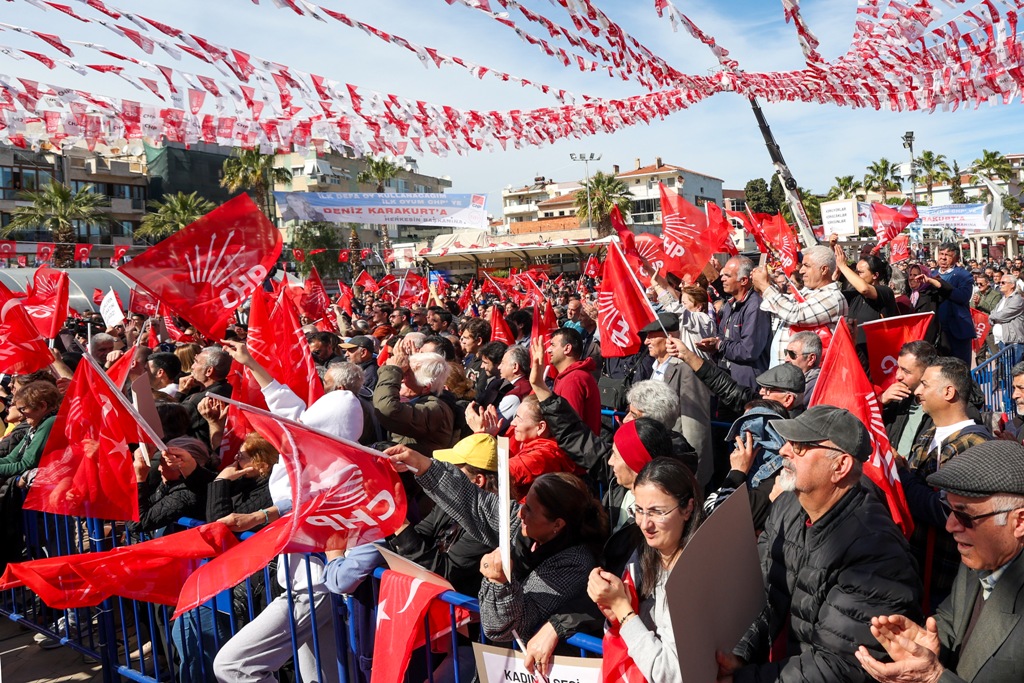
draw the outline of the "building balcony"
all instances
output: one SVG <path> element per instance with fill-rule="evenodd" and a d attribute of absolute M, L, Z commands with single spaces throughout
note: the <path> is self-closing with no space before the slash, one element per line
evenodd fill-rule
<path fill-rule="evenodd" d="M 534 204 L 529 204 L 507 205 L 502 208 L 505 216 L 520 216 L 526 214 L 536 214 L 538 210 L 537 204 Z"/>

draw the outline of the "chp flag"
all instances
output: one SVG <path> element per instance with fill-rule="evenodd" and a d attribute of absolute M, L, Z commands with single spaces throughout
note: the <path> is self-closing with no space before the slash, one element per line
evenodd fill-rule
<path fill-rule="evenodd" d="M 900 350 L 903 345 L 911 341 L 924 339 L 929 325 L 934 317 L 934 312 L 892 317 L 860 324 L 858 328 L 864 332 L 869 362 L 870 378 L 878 391 L 879 395 L 896 381 L 896 372 Z"/>
<path fill-rule="evenodd" d="M 622 357 L 637 353 L 640 349 L 639 331 L 657 318 L 635 278 L 617 242 L 611 242 L 604 265 L 604 275 L 598 294 L 598 328 L 600 333 L 602 357 Z"/>
<path fill-rule="evenodd" d="M 976 353 L 982 349 L 992 329 L 992 325 L 988 315 L 977 309 L 971 307 L 970 311 L 972 319 L 976 332 L 976 336 L 972 342 L 973 351 Z"/>

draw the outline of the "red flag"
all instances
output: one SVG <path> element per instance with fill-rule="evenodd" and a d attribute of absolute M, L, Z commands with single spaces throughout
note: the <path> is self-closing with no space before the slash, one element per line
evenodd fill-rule
<path fill-rule="evenodd" d="M 707 263 L 713 251 L 722 240 L 708 240 L 708 221 L 704 211 L 699 209 L 680 196 L 661 185 L 661 197 L 663 232 L 663 249 L 666 259 L 664 274 L 674 272 L 685 280 L 695 281 Z"/>
<path fill-rule="evenodd" d="M 588 258 L 583 273 L 586 277 L 595 278 L 601 273 L 601 265 L 592 253 Z"/>
<path fill-rule="evenodd" d="M 989 320 L 989 316 L 978 309 L 972 308 L 970 310 L 972 319 L 976 332 L 976 336 L 972 343 L 973 350 L 976 352 L 980 351 L 984 345 L 991 330 L 992 325 Z"/>
<path fill-rule="evenodd" d="M 26 311 L 32 319 L 41 336 L 47 339 L 55 339 L 66 320 L 68 315 L 69 279 L 68 273 L 43 266 L 37 270 L 23 302 Z"/>
<path fill-rule="evenodd" d="M 39 262 L 48 262 L 52 260 L 55 247 L 55 243 L 45 243 L 41 242 L 36 244 L 36 260 Z"/>
<path fill-rule="evenodd" d="M 234 312 L 266 278 L 270 267 L 278 260 L 282 249 L 281 234 L 244 193 L 212 211 L 189 226 L 151 247 L 118 270 L 149 291 L 176 313 L 190 321 L 202 334 L 212 339 L 221 339 Z"/>
<path fill-rule="evenodd" d="M 873 227 L 879 242 L 872 251 L 876 253 L 918 218 L 918 212 L 916 206 L 909 199 L 898 209 L 883 204 L 871 203 L 872 221 Z"/>
<path fill-rule="evenodd" d="M 105 293 L 102 289 L 94 288 L 92 298 L 93 303 L 98 306 L 102 304 L 102 301 L 105 295 Z"/>
<path fill-rule="evenodd" d="M 645 683 L 646 679 L 628 653 L 628 649 L 624 640 L 620 634 L 620 624 L 616 623 L 609 626 L 605 632 L 602 641 L 603 657 L 601 667 L 601 679 L 603 683 Z M 622 578 L 630 604 L 636 613 L 639 609 L 639 600 L 632 576 L 627 569 Z"/>
<path fill-rule="evenodd" d="M 368 248 L 363 248 L 360 252 L 360 258 L 364 260 L 372 257 L 372 249 Z"/>
<path fill-rule="evenodd" d="M 153 443 L 128 406 L 124 398 L 105 375 L 87 357 L 78 366 L 60 407 L 40 461 L 38 473 L 25 499 L 23 508 L 64 515 L 126 521 L 139 521 L 138 494 L 129 443 Z"/>
<path fill-rule="evenodd" d="M 635 240 L 636 250 L 634 254 L 626 254 L 627 261 L 643 287 L 650 287 L 650 278 L 652 274 L 645 271 L 642 264 L 644 258 L 657 273 L 664 270 L 667 259 L 663 251 L 662 239 L 649 233 L 644 233 L 637 236 Z"/>
<path fill-rule="evenodd" d="M 773 254 L 778 260 L 780 265 L 787 276 L 791 276 L 799 267 L 798 253 L 800 250 L 797 236 L 781 214 L 765 217 L 760 225 L 762 236 L 771 249 Z"/>
<path fill-rule="evenodd" d="M 639 288 L 617 244 L 610 243 L 604 266 L 605 274 L 598 293 L 598 325 L 602 357 L 620 357 L 634 354 L 640 350 L 639 330 L 655 320 L 655 316 L 644 294 Z"/>
<path fill-rule="evenodd" d="M 389 461 L 377 452 L 348 441 L 341 440 L 305 426 L 229 400 L 241 411 L 256 430 L 277 448 L 290 478 L 294 511 L 269 525 L 244 542 L 203 566 L 188 578 L 177 603 L 176 616 L 205 602 L 222 590 L 235 585 L 263 567 L 275 555 L 285 552 L 315 552 L 347 548 L 381 539 L 396 532 L 405 521 L 406 501 L 402 483 Z"/>
<path fill-rule="evenodd" d="M 819 377 L 811 401 L 811 405 L 830 405 L 847 409 L 865 425 L 871 438 L 873 450 L 863 468 L 865 473 L 884 493 L 892 518 L 908 538 L 913 530 L 914 523 L 906 501 L 882 418 L 881 409 L 872 386 L 858 360 L 852 338 L 845 322 L 841 319 L 837 324 L 832 340 L 823 360 Z"/>
<path fill-rule="evenodd" d="M 337 303 L 349 316 L 353 315 L 352 305 L 353 293 L 351 288 L 339 280 L 338 283 L 340 293 L 338 298 Z"/>
<path fill-rule="evenodd" d="M 47 367 L 53 362 L 53 357 L 48 348 L 46 341 L 42 339 L 36 326 L 19 299 L 0 283 L 0 372 L 10 374 L 25 374 L 37 371 Z"/>
<path fill-rule="evenodd" d="M 428 291 L 428 279 L 412 271 L 407 271 L 406 275 L 401 280 L 397 294 L 397 298 L 400 305 L 408 307 L 421 303 L 421 300 Z"/>
<path fill-rule="evenodd" d="M 130 293 L 130 299 L 128 309 L 132 313 L 140 314 L 149 317 L 157 315 L 159 306 L 159 302 L 149 293 L 139 289 L 132 289 Z"/>
<path fill-rule="evenodd" d="M 460 311 L 464 313 L 468 310 L 473 300 L 473 294 L 475 287 L 475 279 L 471 279 L 460 296 L 457 302 L 457 305 Z"/>
<path fill-rule="evenodd" d="M 492 341 L 499 341 L 509 345 L 515 344 L 515 340 L 510 329 L 505 321 L 501 304 L 493 304 L 490 309 L 490 316 L 489 320 L 492 328 Z"/>
<path fill-rule="evenodd" d="M 388 273 L 377 282 L 378 290 L 382 290 L 390 293 L 394 295 L 398 293 L 401 285 L 400 281 L 392 274 Z"/>
<path fill-rule="evenodd" d="M 871 380 L 879 394 L 895 382 L 895 372 L 900 349 L 908 342 L 922 339 L 935 313 L 925 313 L 893 317 L 860 324 L 859 329 L 863 330 L 866 340 Z"/>
<path fill-rule="evenodd" d="M 13 258 L 16 254 L 16 242 L 9 240 L 0 240 L 0 258 Z"/>
<path fill-rule="evenodd" d="M 389 264 L 394 262 L 396 258 L 395 253 L 393 249 L 382 249 L 382 255 L 385 262 Z"/>
<path fill-rule="evenodd" d="M 111 260 L 114 261 L 119 261 L 124 258 L 127 253 L 131 249 L 130 245 L 115 245 L 113 248 L 113 254 Z"/>
<path fill-rule="evenodd" d="M 25 255 L 18 255 L 17 258 L 17 262 L 20 267 L 24 267 L 27 266 L 27 256 Z"/>
<path fill-rule="evenodd" d="M 158 312 L 171 340 L 176 341 L 186 341 L 186 336 L 182 330 L 178 328 L 172 315 L 166 306 L 161 303 L 158 307 Z"/>
<path fill-rule="evenodd" d="M 111 379 L 111 383 L 119 389 L 123 387 L 133 366 L 138 362 L 135 356 L 135 347 L 131 347 L 124 352 L 107 370 L 107 376 Z"/>
<path fill-rule="evenodd" d="M 434 601 L 448 589 L 441 585 L 394 571 L 386 570 L 381 580 L 377 608 L 377 623 L 374 644 L 373 666 L 370 683 L 399 683 L 403 680 L 413 649 L 427 640 L 424 634 L 424 616 L 429 620 L 431 641 L 441 636 L 439 632 L 449 625 L 449 609 L 445 603 Z"/>
<path fill-rule="evenodd" d="M 899 234 L 890 241 L 890 263 L 897 264 L 910 259 L 910 236 L 907 234 Z"/>
<path fill-rule="evenodd" d="M 350 259 L 350 249 L 343 249 L 339 251 L 338 262 L 341 263 L 348 263 Z"/>
<path fill-rule="evenodd" d="M 315 267 L 314 266 L 305 281 L 300 299 L 299 308 L 302 314 L 312 320 L 329 320 L 333 326 L 333 317 L 328 315 L 331 303 L 329 296 Z M 337 331 L 336 328 L 328 331 Z"/>
<path fill-rule="evenodd" d="M 612 225 L 622 244 L 623 252 L 628 255 L 635 254 L 636 250 L 635 240 L 635 236 L 626 224 L 618 206 L 613 206 L 609 217 Z"/>
<path fill-rule="evenodd" d="M 328 251 L 324 248 L 314 248 L 316 249 L 311 249 L 308 253 L 308 255 L 313 256 Z"/>
<path fill-rule="evenodd" d="M 293 260 L 297 262 L 305 262 L 305 253 L 303 249 L 293 248 L 292 251 Z"/>
<path fill-rule="evenodd" d="M 74 261 L 83 263 L 86 262 L 90 259 L 90 256 L 93 246 L 92 244 L 84 244 L 80 243 L 75 245 Z"/>
<path fill-rule="evenodd" d="M 294 306 L 284 291 L 274 300 L 270 294 L 259 288 L 253 294 L 249 317 L 247 343 L 250 353 L 276 380 L 287 386 L 309 406 L 325 394 Z M 246 375 L 252 383 L 259 402 L 252 404 L 262 408 L 266 405 L 258 387 L 247 370 Z"/>
<path fill-rule="evenodd" d="M 392 346 L 386 343 L 381 343 L 381 349 L 377 357 L 377 363 L 378 367 L 383 367 L 386 363 L 389 357 L 391 352 Z"/>
<path fill-rule="evenodd" d="M 363 270 L 353 283 L 353 286 L 358 286 L 362 288 L 364 292 L 377 292 L 379 288 L 377 283 L 367 270 Z"/>

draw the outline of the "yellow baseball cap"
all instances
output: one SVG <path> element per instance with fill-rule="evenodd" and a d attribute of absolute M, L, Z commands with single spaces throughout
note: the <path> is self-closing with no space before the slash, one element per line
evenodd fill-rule
<path fill-rule="evenodd" d="M 498 468 L 497 449 L 497 440 L 489 434 L 482 433 L 470 435 L 458 442 L 453 448 L 436 450 L 432 453 L 434 459 L 459 466 L 468 465 L 491 472 L 496 472 Z"/>

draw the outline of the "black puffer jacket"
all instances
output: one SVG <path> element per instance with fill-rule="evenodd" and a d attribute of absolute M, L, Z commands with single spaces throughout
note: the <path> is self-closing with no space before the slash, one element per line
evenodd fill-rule
<path fill-rule="evenodd" d="M 877 659 L 887 657 L 868 629 L 872 616 L 902 614 L 920 624 L 920 581 L 909 547 L 883 505 L 862 484 L 857 484 L 812 526 L 807 526 L 808 518 L 794 493 L 785 493 L 775 501 L 759 543 L 768 603 L 733 652 L 752 664 L 735 672 L 735 683 L 754 681 L 856 682 L 870 680 L 853 655 L 858 645 L 865 645 Z M 769 646 L 789 619 L 787 658 L 766 664 Z"/>

